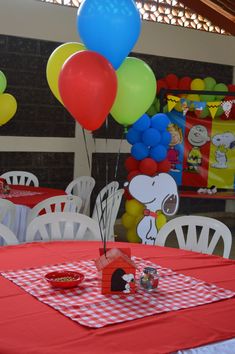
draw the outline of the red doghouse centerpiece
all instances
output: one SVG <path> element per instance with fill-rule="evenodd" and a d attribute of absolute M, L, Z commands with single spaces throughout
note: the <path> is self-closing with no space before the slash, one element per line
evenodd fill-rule
<path fill-rule="evenodd" d="M 136 288 L 135 286 L 136 266 L 131 259 L 130 255 L 131 253 L 129 248 L 121 249 L 115 248 L 107 249 L 106 253 L 102 254 L 95 262 L 99 275 L 101 282 L 101 290 L 102 294 L 126 294 L 135 293 Z"/>

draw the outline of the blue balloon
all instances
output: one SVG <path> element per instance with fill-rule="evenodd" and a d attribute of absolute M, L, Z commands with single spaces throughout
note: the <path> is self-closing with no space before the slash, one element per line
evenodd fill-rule
<path fill-rule="evenodd" d="M 141 29 L 141 21 L 140 14 L 134 0 L 84 0 L 78 9 L 77 18 L 77 30 L 82 41 L 88 50 L 96 51 L 105 57 L 113 66 L 115 70 L 117 70 L 134 46 L 138 39 Z"/>
<path fill-rule="evenodd" d="M 171 132 L 165 131 L 161 133 L 161 137 L 160 144 L 167 146 L 168 146 L 171 141 L 172 137 L 170 133 Z"/>
<path fill-rule="evenodd" d="M 160 162 L 164 160 L 167 156 L 167 150 L 165 146 L 159 144 L 159 145 L 156 146 L 150 149 L 150 157 L 154 159 L 156 162 Z"/>
<path fill-rule="evenodd" d="M 132 127 L 136 130 L 140 131 L 144 131 L 150 127 L 151 122 L 149 116 L 146 114 L 145 114 L 139 118 L 133 125 Z"/>
<path fill-rule="evenodd" d="M 169 124 L 171 123 L 167 115 L 163 113 L 159 113 L 155 115 L 151 118 L 151 127 L 152 127 L 160 131 L 162 131 L 166 130 Z"/>
<path fill-rule="evenodd" d="M 130 128 L 129 128 L 127 133 L 126 135 L 126 139 L 130 144 L 134 144 L 138 142 L 141 142 L 141 132 L 140 132 L 136 130 L 132 127 Z"/>
<path fill-rule="evenodd" d="M 149 156 L 149 150 L 145 144 L 141 143 L 137 143 L 133 145 L 131 149 L 131 155 L 137 160 L 141 160 Z"/>
<path fill-rule="evenodd" d="M 143 143 L 148 146 L 154 146 L 158 145 L 161 139 L 161 135 L 158 130 L 152 128 L 148 128 L 143 132 L 142 139 Z"/>

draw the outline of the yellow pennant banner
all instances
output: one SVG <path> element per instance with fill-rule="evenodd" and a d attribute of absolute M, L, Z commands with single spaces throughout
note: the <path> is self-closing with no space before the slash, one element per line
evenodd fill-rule
<path fill-rule="evenodd" d="M 178 102 L 180 101 L 180 98 L 176 96 L 168 95 L 167 98 L 167 104 L 169 113 L 176 105 L 177 103 Z"/>
<path fill-rule="evenodd" d="M 217 111 L 221 104 L 221 101 L 217 102 L 207 102 L 207 105 L 210 112 L 212 118 L 214 119 L 215 116 Z"/>

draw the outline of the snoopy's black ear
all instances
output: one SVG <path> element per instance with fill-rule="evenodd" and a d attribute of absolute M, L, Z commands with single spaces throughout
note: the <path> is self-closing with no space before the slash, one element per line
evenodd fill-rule
<path fill-rule="evenodd" d="M 177 194 L 171 194 L 166 196 L 162 203 L 162 212 L 166 215 L 170 216 L 175 214 L 177 211 L 179 202 L 179 198 Z"/>
<path fill-rule="evenodd" d="M 235 147 L 235 140 L 231 142 L 229 147 L 230 149 L 234 149 Z"/>

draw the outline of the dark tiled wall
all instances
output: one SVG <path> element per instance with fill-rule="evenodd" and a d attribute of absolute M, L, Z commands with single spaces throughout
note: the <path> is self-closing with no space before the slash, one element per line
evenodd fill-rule
<path fill-rule="evenodd" d="M 0 152 L 0 175 L 8 171 L 15 170 L 22 170 L 34 173 L 38 177 L 40 186 L 63 189 L 65 189 L 69 183 L 73 180 L 74 157 L 74 153 L 48 152 Z"/>
<path fill-rule="evenodd" d="M 68 137 L 74 137 L 75 133 L 75 121 L 53 95 L 50 90 L 46 80 L 46 67 L 48 59 L 53 50 L 61 44 L 61 43 L 32 39 L 10 36 L 0 35 L 0 68 L 6 76 L 8 82 L 7 87 L 5 92 L 12 94 L 16 99 L 18 104 L 18 108 L 14 117 L 5 125 L 0 128 L 0 135 L 9 136 Z"/>

